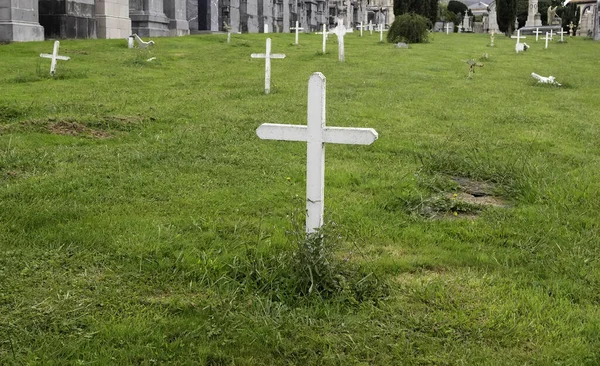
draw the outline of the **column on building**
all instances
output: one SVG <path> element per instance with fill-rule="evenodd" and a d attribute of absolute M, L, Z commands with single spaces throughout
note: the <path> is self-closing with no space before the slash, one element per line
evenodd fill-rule
<path fill-rule="evenodd" d="M 165 0 L 163 5 L 165 14 L 169 19 L 169 23 L 168 27 L 170 36 L 182 36 L 190 34 L 189 24 L 187 20 L 187 7 L 186 0 Z"/>
<path fill-rule="evenodd" d="M 39 0 L 39 19 L 40 23 L 44 28 L 45 38 L 96 38 L 97 32 L 97 25 L 94 0 Z"/>
<path fill-rule="evenodd" d="M 38 0 L 0 0 L 0 41 L 40 41 L 44 40 L 44 29 L 39 23 Z"/>
<path fill-rule="evenodd" d="M 129 17 L 129 0 L 96 0 L 97 38 L 110 39 L 126 38 L 132 34 L 131 27 L 131 20 Z"/>
<path fill-rule="evenodd" d="M 163 0 L 130 0 L 129 3 L 130 6 L 129 15 L 131 19 L 131 23 L 132 33 L 135 33 L 142 37 L 168 36 L 170 19 L 165 14 Z"/>

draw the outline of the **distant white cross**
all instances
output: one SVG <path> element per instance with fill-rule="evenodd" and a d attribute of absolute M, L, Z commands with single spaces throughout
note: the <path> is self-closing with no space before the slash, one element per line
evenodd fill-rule
<path fill-rule="evenodd" d="M 338 22 L 337 26 L 334 29 L 332 33 L 336 35 L 338 40 L 338 57 L 340 62 L 344 62 L 345 58 L 344 53 L 344 37 L 347 32 L 346 28 L 345 27 L 342 22 Z"/>
<path fill-rule="evenodd" d="M 536 41 L 537 43 L 539 38 L 539 34 L 543 33 L 544 32 L 540 31 L 539 32 L 539 28 L 536 28 L 536 31 L 531 32 L 536 34 Z"/>
<path fill-rule="evenodd" d="M 568 32 L 566 32 L 561 28 L 560 32 L 557 32 L 558 35 L 559 33 L 561 37 L 560 42 L 563 43 L 564 41 L 564 34 L 568 34 Z"/>
<path fill-rule="evenodd" d="M 547 32 L 546 31 L 545 38 L 541 38 L 545 40 L 545 49 L 549 48 L 548 47 L 548 42 L 551 38 L 550 36 L 549 38 L 549 33 Z"/>
<path fill-rule="evenodd" d="M 266 44 L 266 54 L 251 54 L 251 58 L 265 58 L 265 94 L 270 94 L 271 64 L 271 58 L 276 59 L 282 59 L 286 57 L 285 54 L 271 54 L 271 39 L 267 37 Z"/>
<path fill-rule="evenodd" d="M 52 54 L 43 54 L 45 53 L 40 54 L 40 57 L 45 58 L 50 58 L 51 60 L 50 75 L 54 76 L 56 71 L 57 60 L 63 60 L 67 61 L 70 60 L 70 57 L 63 56 L 59 56 L 58 53 L 60 43 L 59 41 L 55 41 L 54 43 L 53 52 Z"/>
<path fill-rule="evenodd" d="M 383 23 L 380 23 L 379 25 L 380 41 L 381 42 L 383 42 Z"/>
<path fill-rule="evenodd" d="M 363 26 L 363 22 L 361 22 L 360 21 L 359 26 L 356 27 L 360 29 L 360 35 L 362 38 L 363 34 L 363 29 L 366 28 L 367 28 L 367 26 Z"/>
<path fill-rule="evenodd" d="M 329 33 L 326 30 L 326 26 L 324 23 L 322 26 L 322 32 L 316 32 L 316 34 L 321 34 L 323 35 L 322 46 L 322 53 L 325 54 L 326 52 L 326 43 L 328 36 Z"/>
<path fill-rule="evenodd" d="M 553 37 L 553 29 L 550 29 L 550 38 L 552 41 Z"/>
<path fill-rule="evenodd" d="M 299 30 L 304 30 L 304 28 L 299 27 L 299 23 L 297 20 L 295 23 L 295 27 L 292 27 L 289 29 L 294 30 L 295 30 L 295 44 L 298 45 L 298 42 Z"/>
<path fill-rule="evenodd" d="M 520 32 L 520 28 L 518 31 L 517 29 L 517 36 L 512 36 L 510 37 L 517 40 L 517 42 L 515 48 L 517 53 L 519 53 L 520 50 L 524 47 L 520 46 L 520 39 L 522 39 L 526 38 L 525 36 L 521 36 Z"/>
<path fill-rule="evenodd" d="M 232 27 L 230 26 L 224 21 L 223 24 L 224 29 L 227 31 L 227 42 L 229 45 L 231 37 L 231 33 Z"/>
<path fill-rule="evenodd" d="M 373 31 L 373 25 L 371 19 L 369 22 L 368 28 L 369 26 L 370 35 L 372 35 Z"/>
<path fill-rule="evenodd" d="M 446 27 L 445 25 L 446 30 L 446 34 L 449 35 L 450 25 L 450 23 L 446 23 Z"/>
<path fill-rule="evenodd" d="M 493 30 L 491 30 L 490 37 L 490 42 L 491 40 L 490 46 L 492 47 L 496 46 L 494 45 L 495 37 L 495 31 Z"/>
<path fill-rule="evenodd" d="M 364 128 L 326 127 L 326 81 L 323 74 L 317 72 L 311 75 L 308 85 L 308 92 L 307 125 L 263 124 L 255 131 L 261 139 L 274 140 L 307 142 L 306 213 L 306 233 L 310 235 L 318 231 L 323 226 L 324 203 L 325 143 L 371 145 L 379 136 L 374 129 Z"/>

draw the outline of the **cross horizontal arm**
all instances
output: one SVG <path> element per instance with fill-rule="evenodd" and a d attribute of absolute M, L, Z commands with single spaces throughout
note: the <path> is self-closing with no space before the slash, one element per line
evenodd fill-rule
<path fill-rule="evenodd" d="M 373 128 L 357 128 L 335 127 L 326 127 L 324 130 L 323 142 L 329 143 L 342 144 L 365 145 L 369 145 L 378 139 L 378 134 Z"/>
<path fill-rule="evenodd" d="M 271 54 L 270 53 L 269 58 L 279 59 L 283 59 L 287 56 L 284 54 Z M 267 58 L 267 55 L 263 54 L 251 54 L 251 58 Z"/>
<path fill-rule="evenodd" d="M 66 60 L 64 61 L 70 60 L 70 57 L 65 56 L 61 56 L 57 55 L 56 58 L 57 59 L 62 60 Z M 41 55 L 40 53 L 40 57 L 47 58 L 53 58 L 53 55 L 51 54 L 46 54 L 42 53 Z"/>
<path fill-rule="evenodd" d="M 263 123 L 256 131 L 258 137 L 265 140 L 297 141 L 307 141 L 307 126 L 297 125 L 277 124 Z"/>

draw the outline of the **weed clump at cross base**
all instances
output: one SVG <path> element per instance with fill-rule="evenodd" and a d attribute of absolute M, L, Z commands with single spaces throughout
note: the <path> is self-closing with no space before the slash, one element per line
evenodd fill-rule
<path fill-rule="evenodd" d="M 240 282 L 247 291 L 256 292 L 269 297 L 273 300 L 296 304 L 300 301 L 308 299 L 323 299 L 338 300 L 350 305 L 361 303 L 366 301 L 376 303 L 387 297 L 389 293 L 389 286 L 372 271 L 351 261 L 349 256 L 341 256 L 338 250 L 342 238 L 336 231 L 335 224 L 328 224 L 319 231 L 307 236 L 304 230 L 295 225 L 295 229 L 288 231 L 288 236 L 293 245 L 273 254 L 262 253 L 255 247 L 246 246 L 246 256 L 235 265 L 235 279 Z"/>
<path fill-rule="evenodd" d="M 401 42 L 414 43 L 428 43 L 429 30 L 431 27 L 431 23 L 429 19 L 420 15 L 413 13 L 408 13 L 397 17 L 392 24 L 388 32 L 387 37 L 388 42 L 393 43 Z"/>

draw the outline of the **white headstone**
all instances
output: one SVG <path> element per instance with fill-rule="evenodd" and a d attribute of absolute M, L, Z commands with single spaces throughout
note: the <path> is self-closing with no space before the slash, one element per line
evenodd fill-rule
<path fill-rule="evenodd" d="M 55 41 L 54 43 L 53 52 L 52 54 L 40 54 L 40 57 L 45 58 L 50 58 L 51 60 L 50 75 L 54 76 L 56 72 L 57 59 L 58 60 L 63 60 L 67 61 L 71 59 L 69 58 L 71 57 L 61 56 L 58 55 L 58 51 L 60 46 L 60 42 L 59 41 Z"/>
<path fill-rule="evenodd" d="M 295 27 L 292 27 L 289 29 L 294 30 L 295 30 L 295 44 L 298 45 L 299 30 L 303 30 L 304 28 L 299 27 L 299 23 L 297 20 L 295 23 Z"/>
<path fill-rule="evenodd" d="M 326 81 L 323 74 L 316 72 L 310 77 L 308 85 L 308 110 L 307 125 L 262 124 L 256 131 L 257 135 L 262 139 L 274 140 L 307 142 L 306 214 L 306 233 L 310 235 L 318 231 L 323 226 L 324 200 L 325 144 L 326 143 L 370 145 L 378 138 L 377 132 L 370 128 L 358 128 L 326 127 Z"/>
<path fill-rule="evenodd" d="M 133 47 L 134 49 L 134 38 L 133 36 L 129 36 L 128 39 L 128 48 L 132 49 Z"/>
<path fill-rule="evenodd" d="M 326 52 L 326 42 L 328 37 L 328 33 L 326 30 L 326 26 L 324 23 L 322 26 L 322 32 L 317 32 L 317 34 L 322 34 L 323 39 L 322 40 L 322 53 L 325 54 Z"/>
<path fill-rule="evenodd" d="M 251 58 L 265 58 L 265 94 L 270 94 L 270 87 L 271 61 L 270 63 L 271 58 L 277 59 L 281 59 L 285 58 L 285 54 L 271 54 L 271 39 L 267 37 L 266 44 L 266 50 L 265 54 L 251 54 Z"/>
<path fill-rule="evenodd" d="M 346 33 L 347 32 L 345 27 L 342 22 L 338 22 L 338 23 L 335 29 L 334 27 L 333 33 L 337 36 L 338 42 L 338 57 L 340 62 L 344 62 L 345 58 L 344 51 L 344 37 Z"/>
<path fill-rule="evenodd" d="M 369 23 L 368 27 L 369 26 L 370 35 L 372 35 L 373 31 L 373 25 L 371 20 L 370 19 Z"/>
<path fill-rule="evenodd" d="M 264 32 L 265 34 L 269 33 L 269 28 L 268 24 L 264 24 Z"/>

